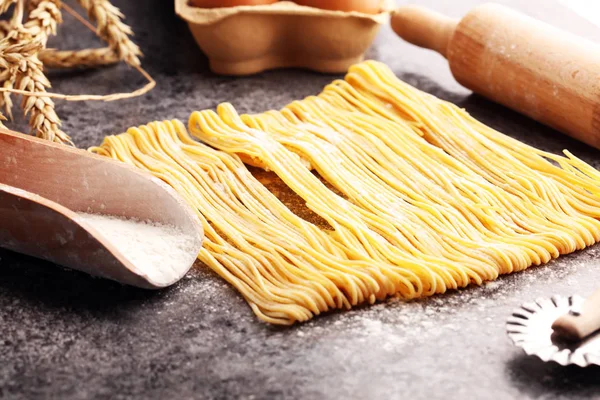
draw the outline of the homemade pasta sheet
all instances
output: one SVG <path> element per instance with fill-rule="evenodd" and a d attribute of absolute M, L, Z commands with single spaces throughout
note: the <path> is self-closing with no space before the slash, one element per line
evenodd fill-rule
<path fill-rule="evenodd" d="M 353 66 L 345 78 L 331 83 L 320 95 L 293 102 L 281 110 L 254 115 L 239 115 L 231 104 L 221 104 L 217 109 L 194 112 L 189 119 L 189 133 L 180 121 L 154 122 L 105 139 L 101 146 L 90 150 L 147 170 L 173 187 L 196 209 L 207 236 L 199 259 L 238 289 L 261 320 L 276 324 L 293 324 L 332 309 L 344 309 L 394 296 L 413 299 L 492 280 L 503 274 L 521 270 L 596 243 L 600 238 L 600 172 L 565 151 L 565 157 L 543 152 L 506 136 L 473 119 L 464 110 L 418 90 L 396 78 L 384 64 L 370 61 Z M 244 163 L 273 172 L 311 212 L 300 212 L 278 193 L 261 183 L 260 174 L 250 172 Z"/>

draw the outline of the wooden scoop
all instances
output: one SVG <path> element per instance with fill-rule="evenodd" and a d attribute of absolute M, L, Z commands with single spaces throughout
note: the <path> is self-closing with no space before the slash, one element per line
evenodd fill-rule
<path fill-rule="evenodd" d="M 438 52 L 448 59 L 451 71 L 459 83 L 476 92 L 563 132 L 592 146 L 600 148 L 600 45 L 559 29 L 497 4 L 487 4 L 475 8 L 459 21 L 420 7 L 408 6 L 397 9 L 392 16 L 392 27 L 397 34 L 409 42 Z"/>
<path fill-rule="evenodd" d="M 50 261 L 71 268 L 134 286 L 151 289 L 163 288 L 176 282 L 184 276 L 192 265 L 202 245 L 203 229 L 193 211 L 170 187 L 152 176 L 127 165 L 77 149 L 55 144 L 32 137 L 0 129 L 0 247 Z M 77 212 L 103 214 L 154 222 L 175 227 L 189 235 L 191 240 L 189 262 L 175 267 L 167 274 L 159 278 L 145 274 L 143 266 L 135 265 L 110 242 L 110 237 L 104 237 L 80 217 Z"/>

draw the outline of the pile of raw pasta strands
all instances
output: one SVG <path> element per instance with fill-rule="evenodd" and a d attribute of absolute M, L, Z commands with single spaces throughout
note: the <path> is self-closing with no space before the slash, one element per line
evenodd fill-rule
<path fill-rule="evenodd" d="M 189 122 L 190 133 L 206 144 L 193 140 L 179 121 L 154 122 L 108 138 L 93 151 L 145 169 L 174 187 L 197 211 L 206 231 L 205 244 L 198 258 L 234 286 L 262 320 L 280 325 L 307 320 L 322 312 L 381 300 L 393 295 L 411 299 L 476 284 L 541 263 L 596 243 L 600 238 L 600 172 L 569 154 L 565 157 L 545 153 L 506 136 L 478 122 L 457 107 L 418 90 L 397 79 L 385 65 L 371 61 L 354 66 L 344 80 L 333 82 L 319 95 L 291 103 L 282 110 L 253 115 L 238 115 L 230 104 L 221 104 L 216 111 L 193 112 Z M 329 229 L 322 229 L 295 214 L 249 172 L 242 161 L 274 172 L 288 187 L 305 201 L 307 207 L 327 222 Z"/>

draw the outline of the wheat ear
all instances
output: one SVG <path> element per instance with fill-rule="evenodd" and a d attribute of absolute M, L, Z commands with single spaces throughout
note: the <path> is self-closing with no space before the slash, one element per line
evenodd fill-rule
<path fill-rule="evenodd" d="M 19 56 L 27 57 L 33 55 L 31 52 L 33 48 L 37 48 L 37 46 L 11 46 L 16 38 L 15 36 L 22 27 L 22 20 L 24 5 L 24 0 L 0 0 L 0 14 L 5 14 L 13 4 L 16 4 L 12 17 L 8 20 L 4 20 L 0 21 L 0 34 L 2 39 L 11 35 L 11 41 L 3 41 L 3 48 L 4 54 L 8 57 L 6 63 L 2 63 L 3 70 L 1 77 L 2 87 L 6 89 L 13 89 L 16 71 L 15 67 L 9 68 L 12 65 L 11 62 L 19 62 Z M 3 92 L 0 98 L 0 106 L 4 108 L 6 114 L 11 120 L 13 119 L 12 110 L 13 105 L 10 92 Z"/>
<path fill-rule="evenodd" d="M 120 61 L 119 57 L 115 53 L 109 46 L 103 48 L 76 50 L 66 50 L 44 49 L 38 55 L 39 59 L 43 62 L 44 66 L 50 68 L 74 68 L 81 67 L 85 68 L 105 66 L 114 64 Z"/>
<path fill-rule="evenodd" d="M 43 49 L 38 56 L 43 63 L 45 67 L 52 68 L 87 68 L 105 66 L 115 64 L 121 61 L 115 52 L 109 47 L 103 48 L 95 48 L 76 50 L 67 50 Z M 61 9 L 69 13 L 77 20 L 93 32 L 96 33 L 96 27 L 83 17 L 75 10 L 66 4 L 62 3 Z"/>
<path fill-rule="evenodd" d="M 50 87 L 50 83 L 42 72 L 43 65 L 35 55 L 34 57 L 28 58 L 23 68 L 20 67 L 16 75 L 15 86 L 19 89 L 38 93 L 40 95 L 24 96 L 21 105 L 25 115 L 30 114 L 29 123 L 33 132 L 39 137 L 51 141 L 72 144 L 70 137 L 60 129 L 61 122 L 54 109 L 54 102 L 49 98 L 44 95 L 46 88 Z"/>
<path fill-rule="evenodd" d="M 45 47 L 50 36 L 52 35 L 56 35 L 57 27 L 62 21 L 62 17 L 60 9 L 60 0 L 40 0 L 32 1 L 30 0 L 31 9 L 27 17 L 27 20 L 24 25 L 24 29 L 31 40 L 40 42 Z"/>
<path fill-rule="evenodd" d="M 108 43 L 109 47 L 115 52 L 119 59 L 124 61 L 133 66 L 139 67 L 141 63 L 139 58 L 142 54 L 139 48 L 130 38 L 133 33 L 130 27 L 121 21 L 125 17 L 117 7 L 113 6 L 108 0 L 78 0 L 79 3 L 87 12 L 89 19 L 95 22 L 97 26 L 96 29 L 98 36 Z"/>
<path fill-rule="evenodd" d="M 26 68 L 27 63 L 27 59 L 33 57 L 36 53 L 41 48 L 41 44 L 37 43 L 23 43 L 13 44 L 8 40 L 2 40 L 0 43 L 0 81 L 3 82 L 3 87 L 11 87 L 16 77 L 17 70 L 20 68 Z M 12 120 L 12 103 L 9 93 L 3 93 L 3 105 L 6 113 Z"/>
<path fill-rule="evenodd" d="M 61 122 L 55 111 L 54 102 L 48 97 L 43 95 L 51 85 L 43 72 L 43 65 L 36 55 L 46 44 L 50 35 L 55 35 L 58 24 L 62 22 L 62 16 L 59 8 L 60 4 L 58 0 L 42 0 L 32 2 L 32 8 L 24 25 L 20 40 L 28 42 L 38 43 L 41 47 L 30 57 L 26 58 L 26 62 L 21 64 L 16 72 L 15 87 L 20 90 L 24 90 L 37 93 L 35 95 L 23 96 L 21 106 L 25 115 L 30 115 L 29 123 L 34 134 L 41 138 L 55 142 L 72 144 L 70 137 L 60 129 Z"/>
<path fill-rule="evenodd" d="M 3 87 L 12 87 L 12 83 L 15 79 L 18 68 L 26 68 L 27 63 L 27 59 L 35 55 L 41 47 L 41 44 L 37 43 L 27 43 L 13 44 L 8 40 L 2 40 L 0 43 L 0 81 L 3 82 Z M 12 102 L 8 93 L 3 93 L 5 113 L 12 119 Z M 5 120 L 5 116 L 0 116 L 0 120 Z M 3 128 L 5 126 L 0 123 Z"/>

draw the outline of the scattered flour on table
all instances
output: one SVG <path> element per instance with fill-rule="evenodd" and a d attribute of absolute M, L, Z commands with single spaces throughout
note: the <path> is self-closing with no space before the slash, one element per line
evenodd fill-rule
<path fill-rule="evenodd" d="M 195 250 L 195 241 L 193 236 L 180 230 L 173 226 L 158 223 L 97 214 L 78 213 L 85 223 L 91 226 L 109 241 L 134 265 L 140 274 L 149 278 L 152 282 L 161 283 L 171 282 L 192 264 L 196 258 Z"/>
<path fill-rule="evenodd" d="M 386 351 L 399 353 L 420 344 L 434 341 L 444 343 L 459 332 L 466 326 L 480 326 L 481 331 L 491 335 L 503 334 L 506 320 L 510 313 L 503 306 L 509 303 L 516 307 L 521 303 L 542 297 L 546 298 L 551 295 L 548 288 L 552 287 L 556 294 L 569 295 L 577 293 L 578 282 L 587 269 L 593 268 L 593 262 L 600 254 L 600 245 L 588 248 L 586 252 L 560 258 L 543 266 L 533 267 L 525 271 L 502 277 L 495 281 L 487 282 L 479 287 L 471 287 L 419 300 L 407 301 L 397 298 L 391 298 L 384 302 L 348 311 L 344 311 L 324 319 L 317 318 L 296 328 L 296 335 L 306 340 L 311 340 L 316 337 L 326 337 L 328 342 L 339 340 L 338 351 L 351 353 L 356 350 L 350 348 L 346 349 L 345 343 L 349 340 L 359 342 L 366 348 L 381 348 Z"/>

